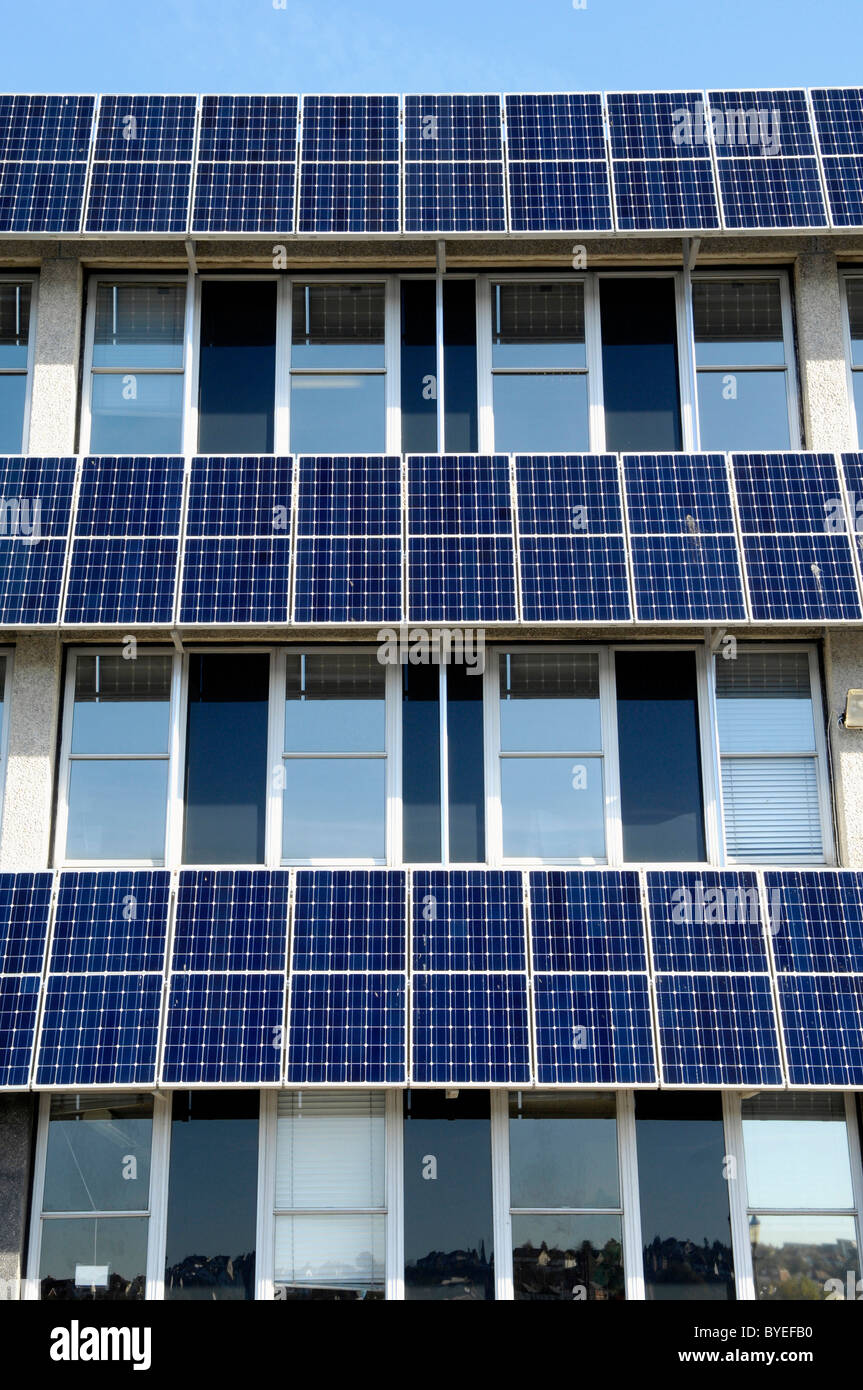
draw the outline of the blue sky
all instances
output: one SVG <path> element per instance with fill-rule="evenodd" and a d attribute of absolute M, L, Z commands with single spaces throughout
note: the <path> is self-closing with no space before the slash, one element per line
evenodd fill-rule
<path fill-rule="evenodd" d="M 30 92 L 269 92 L 530 91 L 727 85 L 857 85 L 862 79 L 863 7 L 859 0 L 587 0 L 585 9 L 574 9 L 572 0 L 329 0 L 284 0 L 285 8 L 275 8 L 273 0 L 30 0 L 0 0 L 0 90 Z"/>

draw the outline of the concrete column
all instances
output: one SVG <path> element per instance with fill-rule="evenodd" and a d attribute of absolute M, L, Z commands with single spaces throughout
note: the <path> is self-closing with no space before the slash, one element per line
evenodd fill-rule
<path fill-rule="evenodd" d="M 78 373 L 82 315 L 82 274 L 80 260 L 70 255 L 43 259 L 40 273 L 28 450 L 31 455 L 66 456 L 76 453 L 76 412 L 78 392 Z"/>
<path fill-rule="evenodd" d="M 853 688 L 863 688 L 863 633 L 852 630 L 829 630 L 825 646 L 825 664 L 828 731 L 832 756 L 835 800 L 839 841 L 838 856 L 841 866 L 859 870 L 863 868 L 863 730 L 846 730 L 837 722 L 845 707 L 847 691 Z"/>
<path fill-rule="evenodd" d="M 6 1094 L 0 1097 L 0 1300 L 17 1299 L 21 1296 L 20 1282 L 25 1265 L 24 1245 L 29 1191 L 30 1155 L 33 1140 L 36 1099 L 33 1095 Z"/>
<path fill-rule="evenodd" d="M 7 871 L 32 871 L 48 868 L 55 754 L 60 703 L 60 642 L 56 635 L 19 635 L 14 652 L 10 709 L 5 713 L 9 723 L 9 733 L 0 852 L 0 869 Z"/>
<path fill-rule="evenodd" d="M 851 410 L 848 396 L 841 300 L 836 257 L 832 252 L 802 252 L 797 258 L 795 265 L 795 300 L 800 373 L 802 386 L 805 434 L 804 445 L 810 450 L 839 451 L 853 449 Z"/>

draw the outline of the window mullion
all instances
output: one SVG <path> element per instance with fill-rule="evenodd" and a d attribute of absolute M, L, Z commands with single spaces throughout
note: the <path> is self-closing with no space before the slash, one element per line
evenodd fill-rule
<path fill-rule="evenodd" d="M 514 1301 L 512 1230 L 510 1199 L 509 1122 L 509 1092 L 498 1088 L 490 1092 L 490 1105 L 492 1161 L 493 1240 L 495 1255 L 495 1296 L 498 1301 Z"/>
<path fill-rule="evenodd" d="M 747 1189 L 741 1110 L 741 1097 L 739 1093 L 725 1091 L 722 1096 L 726 1154 L 725 1163 L 729 1202 L 736 1297 L 738 1301 L 755 1301 L 755 1290 L 749 1227 Z"/>
<path fill-rule="evenodd" d="M 628 1301 L 645 1301 L 645 1288 L 638 1174 L 634 1095 L 631 1090 L 621 1090 L 617 1096 L 617 1119 L 620 1187 L 621 1191 L 623 1259 L 626 1296 Z"/>

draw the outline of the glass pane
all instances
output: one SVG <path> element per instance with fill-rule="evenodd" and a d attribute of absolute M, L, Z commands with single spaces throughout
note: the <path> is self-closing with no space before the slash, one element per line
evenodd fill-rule
<path fill-rule="evenodd" d="M 303 1209 L 324 1210 L 386 1208 L 385 1180 L 385 1095 L 381 1092 L 343 1091 L 282 1092 L 278 1099 L 275 1199 L 276 1210 Z"/>
<path fill-rule="evenodd" d="M 165 1299 L 171 1301 L 254 1300 L 259 1100 L 257 1091 L 175 1092 L 173 1098 L 167 1224 Z"/>
<path fill-rule="evenodd" d="M 444 419 L 445 447 L 447 452 L 476 452 L 478 433 L 475 281 L 444 280 L 443 286 Z"/>
<path fill-rule="evenodd" d="M 405 1296 L 407 1300 L 487 1301 L 495 1298 L 494 1281 L 490 1112 L 488 1092 L 461 1090 L 455 1098 L 447 1099 L 443 1090 L 412 1091 L 404 1096 L 404 1214 Z"/>
<path fill-rule="evenodd" d="M 385 366 L 385 285 L 378 284 L 342 284 L 294 285 L 292 295 L 292 367 L 358 368 L 381 367 Z"/>
<path fill-rule="evenodd" d="M 484 773 L 483 686 L 482 675 L 469 672 L 465 665 L 451 664 L 447 668 L 447 724 L 450 860 L 454 863 L 477 863 L 485 860 L 484 820 L 485 800 Z"/>
<path fill-rule="evenodd" d="M 441 858 L 440 708 L 440 668 L 433 666 L 407 666 L 403 667 L 402 736 L 403 859 L 405 863 L 437 863 Z"/>
<path fill-rule="evenodd" d="M 512 1208 L 562 1207 L 607 1208 L 620 1206 L 618 1172 L 616 1102 L 612 1094 L 586 1093 L 577 1095 L 509 1093 L 510 1201 Z"/>
<path fill-rule="evenodd" d="M 386 668 L 378 661 L 375 653 L 287 655 L 285 752 L 383 752 L 385 748 L 385 690 Z"/>
<path fill-rule="evenodd" d="M 202 284 L 200 369 L 199 376 L 199 449 L 205 453 L 266 453 L 273 449 L 275 393 L 276 284 L 271 282 L 210 282 Z"/>
<path fill-rule="evenodd" d="M 360 1214 L 334 1216 L 317 1214 L 306 1216 L 277 1215 L 275 1222 L 275 1282 L 287 1285 L 337 1287 L 352 1289 L 383 1289 L 385 1281 L 386 1218 L 382 1215 Z"/>
<path fill-rule="evenodd" d="M 849 1216 L 754 1216 L 750 1218 L 750 1233 L 756 1296 L 759 1301 L 817 1301 L 844 1296 L 837 1291 L 842 1287 L 846 1299 L 860 1277 L 860 1266 L 854 1218 Z"/>
<path fill-rule="evenodd" d="M 170 702 L 172 665 L 171 656 L 139 656 L 135 661 L 112 655 L 79 655 L 76 660 L 75 677 L 75 696 L 71 748 L 73 753 L 166 753 L 169 749 Z"/>
<path fill-rule="evenodd" d="M 863 365 L 863 277 L 849 277 L 846 281 L 846 287 L 849 317 L 849 325 L 852 353 L 852 364 L 857 365 Z"/>
<path fill-rule="evenodd" d="M 100 283 L 97 289 L 93 355 L 93 365 L 97 367 L 131 368 L 182 367 L 186 291 L 184 285 L 133 284 L 125 283 L 115 285 Z"/>
<path fill-rule="evenodd" d="M 294 452 L 321 453 L 382 453 L 385 448 L 385 377 L 381 375 L 358 375 L 343 374 L 334 376 L 312 375 L 294 375 L 291 380 L 291 447 Z"/>
<path fill-rule="evenodd" d="M 579 858 L 603 858 L 605 854 L 603 773 L 601 758 L 584 758 L 577 762 L 570 756 L 565 758 L 506 757 L 501 760 L 501 793 L 503 828 L 503 853 L 508 858 L 574 859 Z"/>
<path fill-rule="evenodd" d="M 589 450 L 587 375 L 554 375 L 550 374 L 504 375 L 496 374 L 493 379 L 493 397 L 495 448 L 505 452 L 528 451 L 568 452 Z"/>
<path fill-rule="evenodd" d="M 436 291 L 435 281 L 430 280 L 403 281 L 401 287 L 401 388 L 402 452 L 435 453 L 437 448 L 437 404 Z"/>
<path fill-rule="evenodd" d="M 582 368 L 586 366 L 584 315 L 584 286 L 579 282 L 560 283 L 505 283 L 492 286 L 492 367 L 533 367 Z"/>
<path fill-rule="evenodd" d="M 130 374 L 98 375 L 92 378 L 90 453 L 95 454 L 163 454 L 180 453 L 182 444 L 183 375 Z"/>
<path fill-rule="evenodd" d="M 841 1096 L 792 1094 L 785 1096 L 757 1096 L 743 1101 L 742 1108 L 749 1207 L 788 1208 L 832 1209 L 851 1208 L 854 1204 L 844 1102 Z"/>
<path fill-rule="evenodd" d="M 723 753 L 812 752 L 816 746 L 811 694 L 809 657 L 806 652 L 748 652 L 739 650 L 735 660 L 716 660 L 717 714 L 720 746 Z"/>
<path fill-rule="evenodd" d="M 160 863 L 164 861 L 167 805 L 168 759 L 160 760 L 92 760 L 72 762 L 70 769 L 66 858 L 73 860 L 150 860 Z"/>
<path fill-rule="evenodd" d="M 247 654 L 210 654 L 190 656 L 186 762 L 184 863 L 193 864 L 247 864 L 263 862 L 268 776 L 268 728 L 269 656 Z"/>
<path fill-rule="evenodd" d="M 698 372 L 698 400 L 700 447 L 704 450 L 731 451 L 779 450 L 791 448 L 788 408 L 786 372 Z"/>
<path fill-rule="evenodd" d="M 0 453 L 18 454 L 22 449 L 27 380 L 26 375 L 0 375 Z"/>
<path fill-rule="evenodd" d="M 8 282 L 0 282 L 0 368 L 23 368 L 27 366 L 32 285 L 28 283 L 15 284 Z"/>
<path fill-rule="evenodd" d="M 283 857 L 287 860 L 323 859 L 384 860 L 386 856 L 385 823 L 385 759 L 292 758 L 285 761 L 285 779 L 283 833 Z"/>
<path fill-rule="evenodd" d="M 725 1145 L 721 1097 L 717 1094 L 685 1095 L 639 1092 L 635 1093 L 637 1153 L 646 1296 L 648 1300 L 726 1301 L 734 1299 L 734 1276 L 729 1213 L 728 1184 L 725 1177 Z"/>
<path fill-rule="evenodd" d="M 43 1300 L 139 1301 L 145 1298 L 148 1231 L 148 1217 L 109 1217 L 97 1219 L 92 1218 L 52 1219 L 42 1221 L 40 1268 L 40 1295 Z"/>
<path fill-rule="evenodd" d="M 705 856 L 695 656 L 692 652 L 641 653 L 632 651 L 616 653 L 617 710 L 621 800 L 625 860 L 630 862 L 701 861 Z"/>
<path fill-rule="evenodd" d="M 619 1301 L 625 1298 L 621 1220 L 620 1216 L 594 1215 L 533 1214 L 512 1216 L 513 1274 L 516 1301 Z"/>
<path fill-rule="evenodd" d="M 150 1096 L 93 1095 L 88 1097 L 52 1096 L 48 1131 L 43 1212 L 139 1211 L 148 1209 L 153 1102 Z"/>
<path fill-rule="evenodd" d="M 670 279 L 620 279 L 600 280 L 603 386 L 606 420 L 606 448 L 611 451 L 679 450 L 682 445 L 679 399 L 674 282 Z"/>
<path fill-rule="evenodd" d="M 855 412 L 857 425 L 858 445 L 863 439 L 863 371 L 856 371 L 852 372 L 852 380 Z M 863 360 L 863 339 L 860 344 L 861 352 L 861 360 Z M 855 517 L 859 518 L 859 512 L 855 510 Z M 855 504 L 855 509 L 859 502 L 859 497 Z M 859 525 L 859 521 L 855 521 L 855 525 Z"/>
<path fill-rule="evenodd" d="M 694 279 L 692 289 L 696 363 L 701 366 L 785 365 L 780 283 L 774 279 L 764 281 L 715 279 Z M 714 447 L 702 438 L 702 447 Z"/>
<path fill-rule="evenodd" d="M 602 747 L 599 694 L 599 659 L 596 653 L 513 653 L 500 654 L 500 724 L 501 746 L 504 751 L 565 752 L 600 751 Z"/>
<path fill-rule="evenodd" d="M 746 758 L 724 757 L 722 761 L 722 786 L 727 853 L 738 861 L 753 863 L 823 863 L 822 825 L 816 765 L 812 758 Z"/>

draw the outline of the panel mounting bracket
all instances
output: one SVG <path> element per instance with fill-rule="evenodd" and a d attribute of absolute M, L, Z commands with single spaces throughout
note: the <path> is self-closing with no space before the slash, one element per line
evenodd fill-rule
<path fill-rule="evenodd" d="M 436 273 L 441 274 L 446 273 L 446 241 L 440 238 L 436 243 Z"/>
<path fill-rule="evenodd" d="M 177 652 L 183 655 L 184 653 L 184 648 L 182 638 L 179 632 L 176 628 L 172 628 L 170 633 L 172 642 Z"/>
<path fill-rule="evenodd" d="M 723 643 L 729 636 L 727 629 L 723 627 L 706 627 L 704 631 L 705 641 L 711 653 L 715 655 L 720 649 Z"/>
<path fill-rule="evenodd" d="M 685 270 L 691 272 L 695 267 L 700 246 L 701 241 L 701 237 L 683 238 L 683 262 Z"/>
<path fill-rule="evenodd" d="M 190 271 L 194 275 L 198 274 L 198 269 L 196 259 L 196 249 L 194 239 L 185 239 L 184 244 Z"/>

